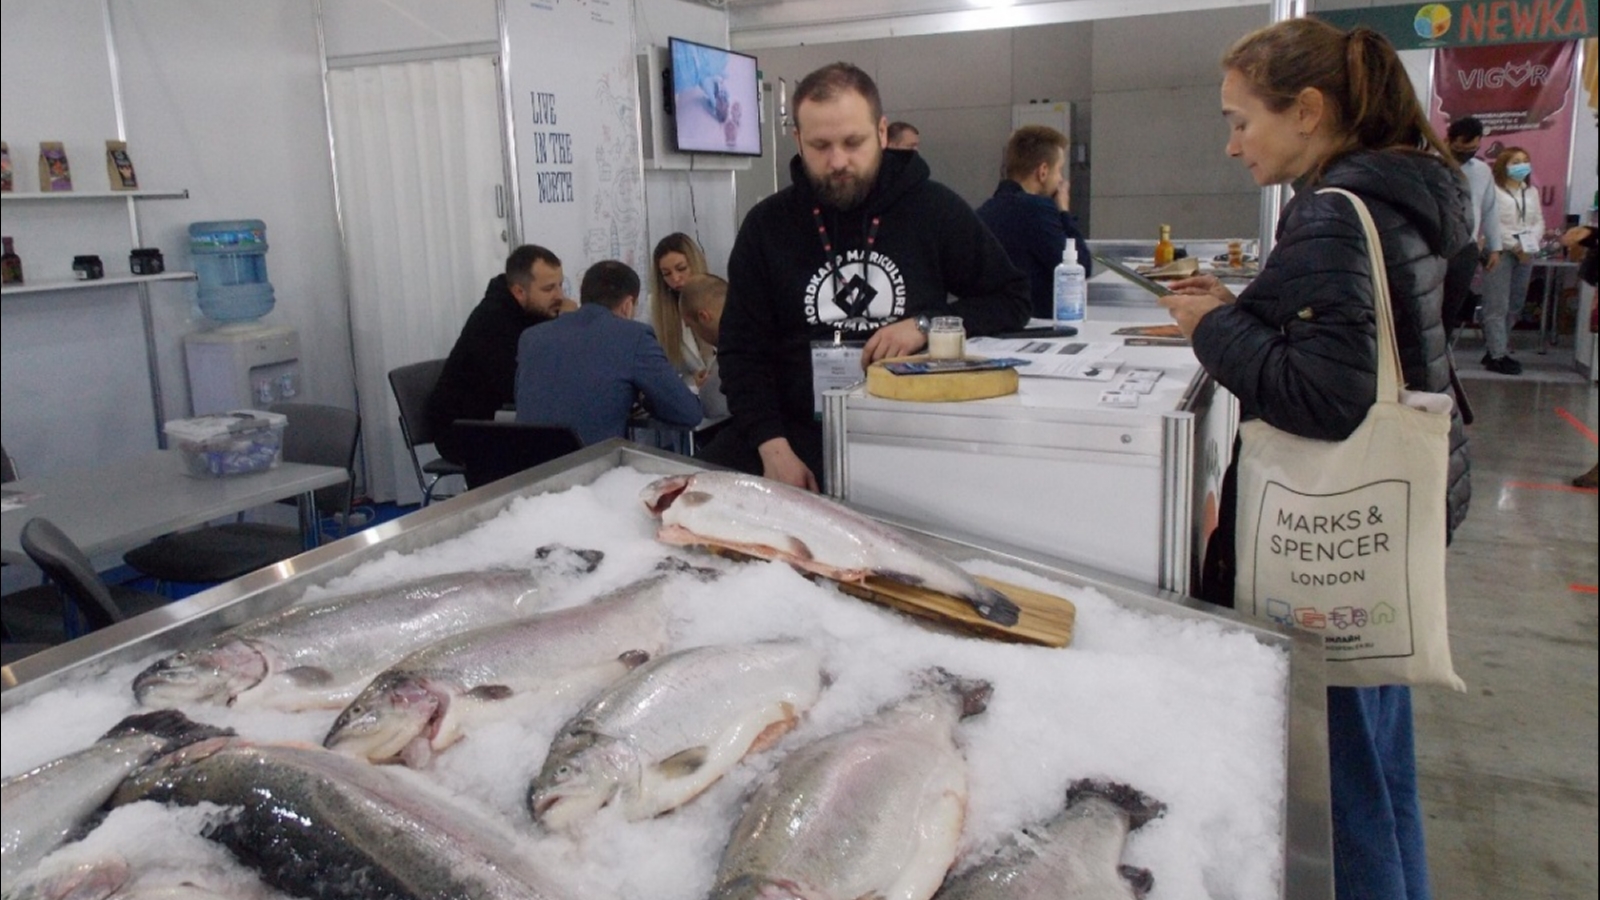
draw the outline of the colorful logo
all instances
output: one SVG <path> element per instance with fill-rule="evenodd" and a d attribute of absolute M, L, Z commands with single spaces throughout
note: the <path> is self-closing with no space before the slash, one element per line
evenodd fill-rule
<path fill-rule="evenodd" d="M 1414 19 L 1413 25 L 1416 35 L 1425 40 L 1435 40 L 1444 36 L 1449 30 L 1452 17 L 1450 9 L 1444 4 L 1433 3 L 1420 7 Z"/>

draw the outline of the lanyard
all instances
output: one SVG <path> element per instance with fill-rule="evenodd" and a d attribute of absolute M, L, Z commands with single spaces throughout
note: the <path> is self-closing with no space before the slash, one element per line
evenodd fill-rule
<path fill-rule="evenodd" d="M 1526 217 L 1526 192 L 1527 188 L 1524 185 L 1519 191 L 1515 201 L 1517 205 L 1518 213 L 1518 224 L 1523 225 L 1527 224 Z"/>
<path fill-rule="evenodd" d="M 822 246 L 832 266 L 831 274 L 835 299 L 843 294 L 842 276 L 843 262 L 837 257 L 819 206 L 812 206 L 813 217 Z M 865 240 L 866 251 L 861 262 L 861 275 L 865 280 L 868 269 L 867 262 L 874 247 L 881 220 L 879 216 L 873 216 L 870 221 Z"/>

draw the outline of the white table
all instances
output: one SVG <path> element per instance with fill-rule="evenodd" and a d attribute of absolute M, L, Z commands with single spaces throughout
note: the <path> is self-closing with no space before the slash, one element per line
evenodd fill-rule
<path fill-rule="evenodd" d="M 200 478 L 187 474 L 176 450 L 153 452 L 98 468 L 20 479 L 3 486 L 25 498 L 25 507 L 0 514 L 0 558 L 9 563 L 27 563 L 19 538 L 27 520 L 43 516 L 58 526 L 91 558 L 124 552 L 159 536 L 289 497 L 298 497 L 302 531 L 313 546 L 318 532 L 313 490 L 346 482 L 349 474 L 341 467 L 289 463 L 261 472 L 217 478 Z"/>

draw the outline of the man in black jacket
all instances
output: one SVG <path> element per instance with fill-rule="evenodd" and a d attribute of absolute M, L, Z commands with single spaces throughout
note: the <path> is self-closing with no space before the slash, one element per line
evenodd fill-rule
<path fill-rule="evenodd" d="M 991 197 L 977 209 L 977 214 L 999 240 L 1013 263 L 1027 275 L 1030 285 L 1032 317 L 1050 320 L 1054 315 L 1053 281 L 1055 267 L 1061 263 L 1067 239 L 1074 241 L 1077 260 L 1087 273 L 1093 267 L 1090 251 L 1068 206 L 1069 183 L 1064 174 L 1069 142 L 1064 134 L 1046 125 L 1026 125 L 1013 132 L 1007 142 L 1004 159 L 1005 176 Z"/>
<path fill-rule="evenodd" d="M 447 460 L 459 461 L 461 448 L 457 445 L 452 424 L 458 420 L 492 420 L 497 411 L 514 403 L 518 341 L 524 329 L 555 318 L 562 309 L 577 309 L 564 295 L 561 261 L 552 251 L 536 245 L 522 245 L 508 257 L 505 272 L 489 281 L 484 297 L 469 316 L 429 399 L 427 412 L 437 451 Z"/>
<path fill-rule="evenodd" d="M 702 459 L 817 491 L 821 472 L 821 434 L 813 385 L 812 342 L 865 341 L 859 364 L 922 351 L 931 316 L 960 315 L 970 336 L 1020 328 L 1029 316 L 1028 282 L 964 201 L 951 190 L 930 180 L 927 164 L 914 152 L 884 149 L 888 124 L 875 83 L 862 69 L 837 62 L 809 74 L 797 87 L 793 104 L 800 154 L 789 163 L 793 184 L 761 202 L 744 219 L 729 260 L 729 287 L 718 350 L 723 387 L 734 420 L 701 454 Z"/>

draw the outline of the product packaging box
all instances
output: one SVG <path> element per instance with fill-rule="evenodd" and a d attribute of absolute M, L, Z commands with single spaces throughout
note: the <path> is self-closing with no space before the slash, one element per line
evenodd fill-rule
<path fill-rule="evenodd" d="M 71 174 L 63 143 L 55 141 L 41 141 L 40 146 L 39 166 L 40 188 L 43 192 L 71 191 L 73 187 Z"/>
<path fill-rule="evenodd" d="M 128 152 L 126 142 L 118 140 L 107 140 L 106 145 L 106 158 L 109 187 L 114 191 L 130 191 L 138 189 L 137 177 Z"/>
<path fill-rule="evenodd" d="M 167 422 L 163 427 L 170 446 L 178 450 L 187 471 L 198 477 L 222 477 L 266 470 L 277 466 L 281 459 L 283 435 L 287 425 L 287 417 L 277 413 L 247 409 Z"/>

